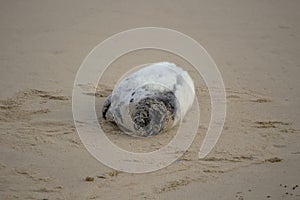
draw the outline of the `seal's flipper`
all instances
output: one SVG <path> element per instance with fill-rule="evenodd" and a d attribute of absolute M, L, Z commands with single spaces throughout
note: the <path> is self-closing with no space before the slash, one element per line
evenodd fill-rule
<path fill-rule="evenodd" d="M 102 116 L 106 121 L 107 117 L 107 113 L 110 107 L 111 103 L 111 96 L 113 95 L 109 95 L 106 99 L 103 105 L 102 110 Z"/>

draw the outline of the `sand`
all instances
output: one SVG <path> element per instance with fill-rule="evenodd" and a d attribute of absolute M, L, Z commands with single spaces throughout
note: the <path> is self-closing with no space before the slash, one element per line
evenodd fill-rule
<path fill-rule="evenodd" d="M 277 0 L 257 1 L 162 1 L 56 1 L 17 1 L 13 0 L 0 2 L 0 163 L 0 199 L 258 199 L 300 199 L 300 151 L 299 147 L 300 135 L 300 56 L 300 25 L 299 0 L 281 1 Z M 219 141 L 211 153 L 203 160 L 198 159 L 197 154 L 207 129 L 210 116 L 210 103 L 207 89 L 201 78 L 196 76 L 187 62 L 177 56 L 162 51 L 148 50 L 134 52 L 119 59 L 111 65 L 101 80 L 96 97 L 99 114 L 105 98 L 111 91 L 118 80 L 130 67 L 150 62 L 163 61 L 175 62 L 190 72 L 195 83 L 201 111 L 201 122 L 195 141 L 183 157 L 166 168 L 148 174 L 132 174 L 116 171 L 103 165 L 92 157 L 83 146 L 76 132 L 72 117 L 71 98 L 74 79 L 80 64 L 93 47 L 108 37 L 121 31 L 143 26 L 156 26 L 174 29 L 189 35 L 203 45 L 217 64 L 224 80 L 227 94 L 227 114 L 225 126 Z M 110 139 L 122 148 L 142 152 L 154 150 L 168 143 L 173 137 L 175 130 L 147 139 L 138 139 L 123 135 L 115 126 L 105 123 L 100 118 L 100 123 Z M 88 93 L 93 86 L 86 85 L 84 90 Z"/>

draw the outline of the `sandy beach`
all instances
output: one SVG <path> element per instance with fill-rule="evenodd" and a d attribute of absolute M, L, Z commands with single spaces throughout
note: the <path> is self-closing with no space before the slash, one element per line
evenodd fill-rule
<path fill-rule="evenodd" d="M 207 200 L 222 199 L 226 200 L 271 199 L 300 199 L 300 56 L 300 2 L 296 0 L 239 1 L 235 0 L 189 1 L 99 1 L 59 0 L 45 1 L 29 0 L 25 1 L 2 0 L 0 6 L 0 199 L 150 199 L 202 199 Z M 209 124 L 211 107 L 209 93 L 203 79 L 196 74 L 192 66 L 179 56 L 163 51 L 149 49 L 132 52 L 121 57 L 111 64 L 97 85 L 88 85 L 82 86 L 87 93 L 93 88 L 97 88 L 96 105 L 99 121 L 108 138 L 117 145 L 128 150 L 138 152 L 150 152 L 165 145 L 177 134 L 175 129 L 150 138 L 135 138 L 125 135 L 115 126 L 104 122 L 101 118 L 101 106 L 120 78 L 131 67 L 147 63 L 165 61 L 173 62 L 181 66 L 189 72 L 194 81 L 201 112 L 201 121 L 194 142 L 181 158 L 166 168 L 151 173 L 133 174 L 114 170 L 104 165 L 91 156 L 82 143 L 76 131 L 72 114 L 72 92 L 75 76 L 83 60 L 95 46 L 112 35 L 132 28 L 149 27 L 163 27 L 179 31 L 193 38 L 207 50 L 217 65 L 223 78 L 227 96 L 227 112 L 225 125 L 221 137 L 211 153 L 204 159 L 198 159 L 198 153 Z"/>

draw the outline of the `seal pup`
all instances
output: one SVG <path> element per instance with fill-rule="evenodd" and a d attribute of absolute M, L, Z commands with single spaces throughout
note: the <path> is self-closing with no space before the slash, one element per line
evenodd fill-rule
<path fill-rule="evenodd" d="M 181 68 L 172 63 L 166 62 L 161 62 L 146 66 L 122 79 L 105 101 L 103 105 L 102 114 L 103 118 L 114 122 L 127 134 L 134 136 L 152 136 L 171 128 L 181 121 L 191 107 L 195 97 L 194 83 L 188 73 Z"/>

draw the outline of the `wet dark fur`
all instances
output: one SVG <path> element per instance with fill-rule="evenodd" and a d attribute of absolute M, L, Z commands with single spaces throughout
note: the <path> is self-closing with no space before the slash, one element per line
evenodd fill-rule
<path fill-rule="evenodd" d="M 157 94 L 153 96 L 144 98 L 137 103 L 133 112 L 131 112 L 131 116 L 135 124 L 134 126 L 137 132 L 142 136 L 146 136 L 155 135 L 161 132 L 166 128 L 171 125 L 174 119 L 176 111 L 176 100 L 175 95 L 171 92 L 157 92 Z"/>
<path fill-rule="evenodd" d="M 102 116 L 106 121 L 107 117 L 107 113 L 111 104 L 111 95 L 109 95 L 106 99 L 103 105 L 102 110 Z"/>

